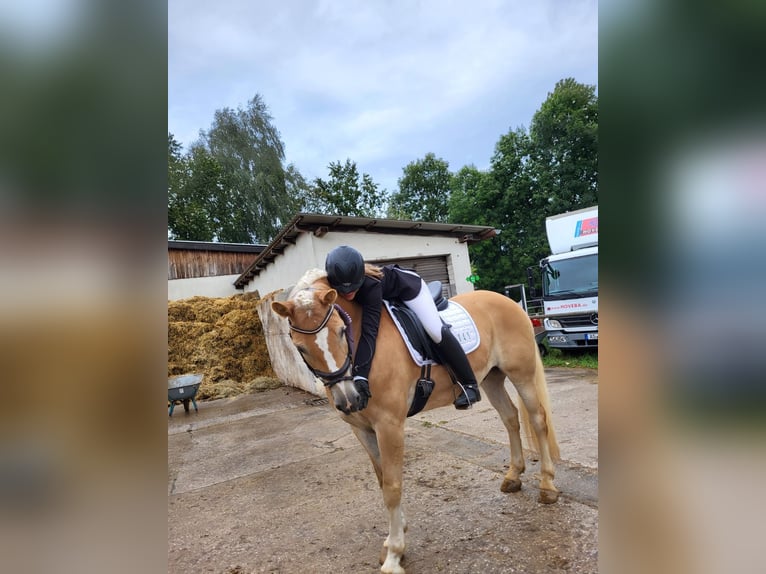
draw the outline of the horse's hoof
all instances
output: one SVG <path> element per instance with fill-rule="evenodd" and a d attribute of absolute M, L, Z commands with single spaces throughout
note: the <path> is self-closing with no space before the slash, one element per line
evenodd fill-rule
<path fill-rule="evenodd" d="M 557 501 L 559 496 L 559 492 L 554 490 L 541 489 L 540 492 L 538 502 L 545 504 L 551 504 Z"/>
<path fill-rule="evenodd" d="M 501 491 L 505 493 L 516 492 L 520 491 L 522 487 L 522 483 L 520 479 L 516 478 L 517 479 L 508 479 L 506 478 L 503 482 L 501 486 Z"/>
<path fill-rule="evenodd" d="M 406 555 L 402 554 L 399 560 L 399 564 L 396 564 L 392 567 L 388 569 L 385 568 L 385 561 L 387 557 L 388 550 L 384 547 L 379 557 L 379 562 L 382 566 L 381 571 L 386 574 L 405 574 L 405 570 L 402 566 L 405 560 L 405 556 Z"/>
<path fill-rule="evenodd" d="M 380 554 L 379 555 L 379 565 L 383 565 L 387 557 L 388 553 L 388 549 L 384 546 L 381 550 Z M 405 559 L 405 554 L 402 554 L 400 559 L 400 563 L 404 563 Z"/>

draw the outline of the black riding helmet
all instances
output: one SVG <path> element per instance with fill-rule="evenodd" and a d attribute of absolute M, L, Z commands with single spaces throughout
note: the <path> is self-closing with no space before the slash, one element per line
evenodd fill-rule
<path fill-rule="evenodd" d="M 325 267 L 330 285 L 340 293 L 345 294 L 358 290 L 363 284 L 365 277 L 365 269 L 363 257 L 360 252 L 349 246 L 344 245 L 334 249 L 327 255 Z"/>

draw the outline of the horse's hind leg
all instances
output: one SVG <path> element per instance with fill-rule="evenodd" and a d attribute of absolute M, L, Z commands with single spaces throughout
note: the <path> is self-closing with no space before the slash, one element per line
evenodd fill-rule
<path fill-rule="evenodd" d="M 543 503 L 553 503 L 557 501 L 559 493 L 553 482 L 555 472 L 552 457 L 558 455 L 551 452 L 551 442 L 549 442 L 548 415 L 546 407 L 540 399 L 536 385 L 535 376 L 544 376 L 542 372 L 527 378 L 521 378 L 511 379 L 529 416 L 529 420 L 537 438 L 540 455 L 541 469 L 539 501 Z M 540 362 L 537 369 L 543 369 Z"/>
<path fill-rule="evenodd" d="M 519 413 L 508 394 L 504 385 L 506 375 L 497 369 L 493 369 L 485 378 L 482 384 L 482 388 L 491 404 L 497 411 L 508 433 L 510 448 L 510 458 L 509 469 L 500 488 L 504 492 L 518 492 L 521 488 L 520 475 L 524 472 L 525 468 L 520 432 Z"/>

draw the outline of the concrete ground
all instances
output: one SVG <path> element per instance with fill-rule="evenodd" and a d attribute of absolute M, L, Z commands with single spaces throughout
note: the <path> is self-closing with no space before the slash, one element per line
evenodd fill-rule
<path fill-rule="evenodd" d="M 378 554 L 387 533 L 387 517 L 371 463 L 351 431 L 326 401 L 298 389 L 286 388 L 199 404 L 199 412 L 186 413 L 178 405 L 168 423 L 168 573 L 212 572 L 229 574 L 330 572 L 355 573 L 379 571 Z M 556 483 L 562 495 L 554 506 L 537 503 L 537 463 L 528 460 L 522 491 L 511 495 L 499 491 L 509 457 L 506 431 L 486 399 L 468 412 L 445 408 L 418 414 L 407 421 L 404 487 L 404 506 L 409 526 L 404 566 L 409 574 L 424 573 L 597 572 L 598 508 L 598 383 L 595 370 L 546 369 L 554 421 L 563 459 L 557 466 Z"/>

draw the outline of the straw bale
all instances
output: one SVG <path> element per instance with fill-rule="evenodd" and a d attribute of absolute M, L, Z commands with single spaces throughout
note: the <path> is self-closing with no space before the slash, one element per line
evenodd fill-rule
<path fill-rule="evenodd" d="M 187 322 L 196 321 L 196 317 L 193 305 L 186 301 L 180 301 L 173 304 L 174 305 L 169 305 L 168 312 L 168 318 L 169 322 Z"/>
<path fill-rule="evenodd" d="M 197 395 L 200 400 L 229 397 L 244 393 L 254 392 L 281 385 L 272 368 L 257 308 L 260 298 L 253 292 L 224 298 L 195 297 L 181 301 L 168 301 L 168 376 L 190 373 L 203 373 L 204 378 Z"/>

